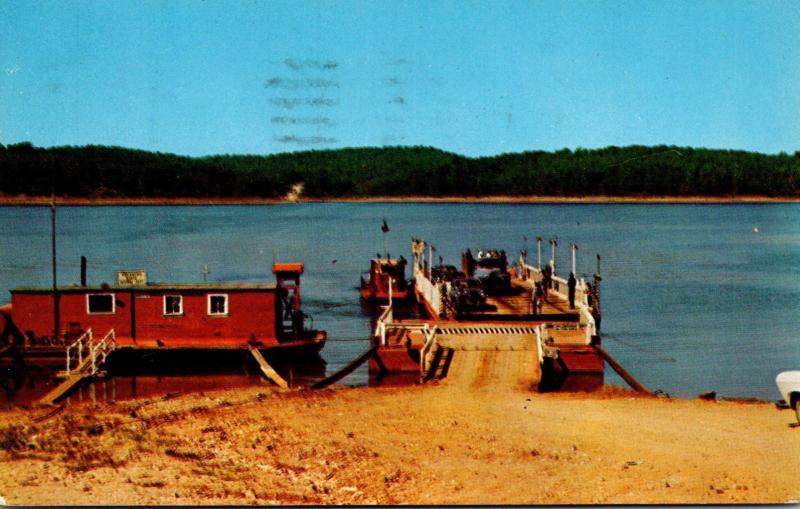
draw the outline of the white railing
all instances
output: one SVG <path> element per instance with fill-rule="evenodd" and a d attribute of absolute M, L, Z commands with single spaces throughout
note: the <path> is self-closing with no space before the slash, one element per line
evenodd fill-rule
<path fill-rule="evenodd" d="M 412 324 L 402 323 L 384 322 L 386 323 L 380 324 L 376 327 L 376 337 L 380 338 L 381 344 L 386 346 L 386 341 L 387 333 L 391 330 L 420 331 L 427 338 L 432 328 L 427 324 Z"/>
<path fill-rule="evenodd" d="M 74 342 L 66 348 L 66 375 L 70 376 L 72 369 L 72 359 L 71 352 L 74 348 L 77 352 L 77 363 L 75 367 L 75 371 L 86 371 L 88 367 L 89 373 L 93 375 L 97 373 L 98 368 L 107 358 L 110 353 L 116 349 L 116 336 L 113 328 L 99 341 L 95 343 L 93 339 L 93 333 L 91 328 L 85 332 Z M 84 351 L 86 350 L 89 356 L 86 360 L 91 361 L 84 367 Z"/>
<path fill-rule="evenodd" d="M 590 344 L 593 336 L 597 335 L 596 328 L 596 323 L 594 318 L 589 310 L 588 306 L 582 305 L 578 305 L 580 316 L 580 323 L 585 325 L 586 340 L 586 344 Z"/>
<path fill-rule="evenodd" d="M 426 273 L 415 264 L 414 269 L 414 279 L 417 291 L 428 303 L 436 315 L 435 319 L 440 316 L 442 309 L 442 300 L 439 285 L 435 284 L 428 278 Z"/>
<path fill-rule="evenodd" d="M 588 307 L 588 288 L 585 280 L 582 278 L 577 281 L 575 292 L 575 298 L 576 306 L 583 305 Z M 568 281 L 558 276 L 552 276 L 553 285 L 550 290 L 568 300 Z M 534 267 L 524 263 L 521 270 L 526 279 L 531 279 L 537 274 L 542 272 Z"/>
<path fill-rule="evenodd" d="M 545 357 L 552 358 L 558 358 L 559 354 L 559 349 L 553 345 L 553 342 L 547 330 L 547 324 L 541 324 L 536 327 L 536 334 L 538 350 L 538 359 L 541 367 Z"/>
<path fill-rule="evenodd" d="M 540 366 L 543 364 L 544 356 L 544 340 L 546 336 L 546 330 L 543 323 L 535 328 L 536 337 L 537 345 L 537 352 L 538 362 Z"/>
<path fill-rule="evenodd" d="M 584 279 L 580 279 L 576 285 L 575 294 L 575 305 L 579 313 L 580 324 L 585 326 L 586 344 L 590 344 L 593 336 L 597 334 L 596 322 L 591 313 L 588 303 L 588 287 Z M 553 287 L 550 291 L 555 293 L 565 299 L 568 299 L 568 282 L 562 278 L 553 275 Z M 540 273 L 540 270 L 527 264 L 523 264 L 522 269 L 529 278 L 533 278 L 535 274 Z"/>
<path fill-rule="evenodd" d="M 98 343 L 92 346 L 90 351 L 91 357 L 91 374 L 96 374 L 98 366 L 103 363 L 111 352 L 116 349 L 116 338 L 114 329 L 112 328 Z"/>
<path fill-rule="evenodd" d="M 79 336 L 77 340 L 76 340 L 66 348 L 66 374 L 69 375 L 71 368 L 71 357 L 70 353 L 73 349 L 77 349 L 77 356 L 78 362 L 75 369 L 80 369 L 83 362 L 83 354 L 84 348 L 90 346 L 92 342 L 92 329 L 90 328 Z"/>
<path fill-rule="evenodd" d="M 379 316 L 374 334 L 374 336 L 380 338 L 380 344 L 384 346 L 386 345 L 386 335 L 387 325 L 391 324 L 393 320 L 393 309 L 391 305 L 389 305 L 384 307 L 383 313 Z"/>
<path fill-rule="evenodd" d="M 433 352 L 433 348 L 437 343 L 437 332 L 438 326 L 433 327 L 425 332 L 425 342 L 420 352 L 420 375 L 424 376 L 429 366 L 428 356 Z"/>

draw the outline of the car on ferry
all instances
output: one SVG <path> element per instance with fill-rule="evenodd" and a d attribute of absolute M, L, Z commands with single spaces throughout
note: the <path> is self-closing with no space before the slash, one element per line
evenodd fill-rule
<path fill-rule="evenodd" d="M 452 280 L 465 277 L 464 273 L 457 270 L 457 268 L 453 265 L 439 265 L 433 267 L 431 271 L 431 278 L 434 283 L 454 281 Z"/>
<path fill-rule="evenodd" d="M 469 278 L 463 277 L 452 280 L 450 290 L 448 297 L 451 307 L 453 307 L 456 313 L 461 313 L 468 310 L 479 308 L 486 304 L 486 294 L 480 281 L 474 278 Z"/>
<path fill-rule="evenodd" d="M 508 291 L 511 287 L 511 278 L 508 272 L 508 264 L 506 255 L 504 251 L 488 250 L 485 254 L 479 251 L 479 256 L 474 261 L 474 270 L 470 275 L 478 280 L 481 284 L 484 291 L 488 294 L 500 294 Z"/>

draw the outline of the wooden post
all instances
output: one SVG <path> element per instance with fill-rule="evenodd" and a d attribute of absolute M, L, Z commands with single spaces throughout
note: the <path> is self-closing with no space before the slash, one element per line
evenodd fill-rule
<path fill-rule="evenodd" d="M 265 377 L 266 377 L 277 385 L 282 388 L 289 388 L 289 384 L 282 378 L 266 360 L 256 347 L 251 347 L 249 351 L 258 364 Z"/>
<path fill-rule="evenodd" d="M 649 393 L 651 392 L 626 370 L 607 352 L 601 347 L 596 345 L 592 345 L 593 347 L 600 355 L 635 391 L 643 393 Z"/>
<path fill-rule="evenodd" d="M 53 336 L 55 340 L 59 337 L 60 321 L 60 301 L 57 286 L 57 264 L 56 241 L 56 216 L 55 195 L 51 194 L 51 241 L 52 263 L 52 278 L 54 322 L 53 323 Z"/>
<path fill-rule="evenodd" d="M 81 256 L 80 261 L 80 285 L 85 287 L 87 283 L 87 259 L 85 256 Z"/>

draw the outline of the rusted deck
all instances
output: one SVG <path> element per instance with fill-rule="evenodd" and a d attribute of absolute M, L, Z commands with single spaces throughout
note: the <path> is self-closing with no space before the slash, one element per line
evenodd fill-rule
<path fill-rule="evenodd" d="M 499 389 L 504 388 L 522 390 L 529 390 L 536 386 L 540 378 L 537 345 L 534 334 L 514 334 L 506 336 L 501 335 L 467 336 L 460 338 L 449 336 L 442 339 L 439 343 L 441 347 L 454 349 L 453 354 L 447 374 L 442 383 L 453 385 L 465 386 L 476 389 Z"/>
<path fill-rule="evenodd" d="M 512 292 L 507 295 L 499 295 L 487 297 L 487 304 L 496 307 L 496 311 L 489 311 L 485 314 L 533 314 L 532 287 L 530 281 L 525 281 L 517 279 L 512 279 Z M 567 301 L 554 292 L 549 292 L 547 297 L 543 298 L 541 315 L 571 315 L 579 312 L 575 309 L 570 309 Z"/>
<path fill-rule="evenodd" d="M 443 353 L 431 355 L 433 365 L 426 376 L 440 379 L 440 383 L 461 385 L 476 388 L 510 388 L 528 390 L 537 386 L 541 379 L 539 346 L 535 328 L 546 323 L 547 347 L 575 351 L 588 349 L 586 325 L 581 323 L 579 310 L 570 308 L 567 300 L 553 291 L 543 300 L 541 313 L 533 314 L 531 282 L 514 279 L 509 294 L 488 296 L 486 307 L 455 319 L 430 318 L 421 320 L 401 320 L 393 323 L 410 326 L 411 330 L 397 330 L 387 335 L 387 347 L 397 349 L 407 344 L 407 350 L 421 350 L 426 341 L 425 332 L 414 329 L 424 325 L 436 331 L 436 347 Z M 597 370 L 597 366 L 581 366 L 580 370 Z M 583 355 L 575 358 L 583 361 Z"/>

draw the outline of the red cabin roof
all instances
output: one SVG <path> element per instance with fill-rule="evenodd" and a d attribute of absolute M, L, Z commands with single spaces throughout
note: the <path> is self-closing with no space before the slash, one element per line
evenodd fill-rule
<path fill-rule="evenodd" d="M 303 264 L 294 262 L 296 263 L 273 263 L 272 270 L 273 274 L 285 273 L 296 274 L 302 274 L 304 269 Z"/>

